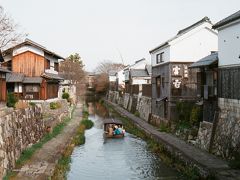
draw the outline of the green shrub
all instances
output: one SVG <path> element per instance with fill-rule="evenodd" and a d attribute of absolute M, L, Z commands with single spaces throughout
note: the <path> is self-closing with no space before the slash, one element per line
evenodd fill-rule
<path fill-rule="evenodd" d="M 69 93 L 65 92 L 62 94 L 62 99 L 67 99 L 68 100 L 70 96 Z"/>
<path fill-rule="evenodd" d="M 15 106 L 18 101 L 18 100 L 14 94 L 15 93 L 8 93 L 7 96 L 7 106 L 10 107 L 15 107 Z"/>
<path fill-rule="evenodd" d="M 91 120 L 85 119 L 86 120 L 82 120 L 81 123 L 81 124 L 85 126 L 86 129 L 88 129 L 92 128 L 94 124 Z"/>
<path fill-rule="evenodd" d="M 50 109 L 56 109 L 61 108 L 61 104 L 58 102 L 51 102 L 50 105 Z"/>
<path fill-rule="evenodd" d="M 229 163 L 230 167 L 234 168 L 235 169 L 240 169 L 240 152 L 234 152 L 234 156 L 233 154 L 234 159 L 229 161 L 231 162 Z"/>
<path fill-rule="evenodd" d="M 32 102 L 29 102 L 29 105 L 32 106 L 36 106 L 36 103 Z"/>
<path fill-rule="evenodd" d="M 134 114 L 135 116 L 140 117 L 140 114 L 137 110 Z"/>
<path fill-rule="evenodd" d="M 190 124 L 197 126 L 198 126 L 198 125 L 201 120 L 202 115 L 201 111 L 202 113 L 201 108 L 202 107 L 198 106 L 195 105 L 192 109 L 190 116 Z"/>
<path fill-rule="evenodd" d="M 159 129 L 160 132 L 164 132 L 168 133 L 171 132 L 171 129 L 167 124 L 161 123 Z"/>

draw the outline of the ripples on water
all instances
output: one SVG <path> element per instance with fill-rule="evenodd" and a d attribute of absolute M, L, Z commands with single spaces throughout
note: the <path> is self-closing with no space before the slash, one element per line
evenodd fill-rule
<path fill-rule="evenodd" d="M 132 135 L 127 133 L 125 137 L 121 139 L 108 139 L 104 140 L 103 135 L 102 122 L 102 118 L 96 115 L 90 115 L 89 119 L 93 120 L 95 124 L 93 128 L 85 132 L 86 139 L 86 143 L 83 145 L 75 148 L 71 157 L 72 161 L 70 165 L 70 170 L 67 176 L 69 180 L 127 180 L 144 179 L 148 180 L 169 179 L 179 179 L 177 172 L 166 166 L 161 162 L 159 158 L 148 150 L 144 141 Z"/>

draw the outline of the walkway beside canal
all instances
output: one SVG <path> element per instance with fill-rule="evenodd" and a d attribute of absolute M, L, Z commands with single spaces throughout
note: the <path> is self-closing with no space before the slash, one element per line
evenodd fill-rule
<path fill-rule="evenodd" d="M 21 180 L 37 180 L 48 179 L 53 174 L 54 170 L 59 158 L 60 158 L 62 153 L 68 145 L 72 138 L 76 132 L 80 122 L 82 119 L 82 109 L 83 105 L 79 103 L 77 105 L 72 118 L 70 122 L 66 125 L 61 133 L 43 145 L 43 147 L 36 152 L 32 157 L 22 168 L 13 170 L 14 171 L 18 172 L 18 173 L 14 178 L 14 179 Z"/>
<path fill-rule="evenodd" d="M 215 175 L 216 178 L 222 180 L 239 180 L 240 178 L 240 171 L 231 169 L 226 161 L 220 159 L 213 155 L 201 150 L 198 148 L 193 146 L 178 138 L 177 137 L 170 134 L 158 131 L 157 128 L 151 125 L 145 121 L 138 117 L 137 117 L 118 105 L 106 100 L 107 103 L 113 106 L 113 108 L 123 116 L 124 116 L 131 120 L 140 128 L 145 131 L 145 133 L 149 134 L 153 139 L 162 144 L 172 151 L 180 157 L 189 163 L 196 165 L 201 170 L 203 170 L 202 174 L 206 173 Z"/>

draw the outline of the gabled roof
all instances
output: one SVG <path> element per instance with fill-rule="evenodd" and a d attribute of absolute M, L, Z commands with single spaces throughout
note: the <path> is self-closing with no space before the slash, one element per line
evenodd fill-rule
<path fill-rule="evenodd" d="M 132 77 L 149 77 L 149 75 L 146 69 L 132 69 L 130 70 L 131 76 Z"/>
<path fill-rule="evenodd" d="M 7 54 L 13 51 L 13 49 L 26 45 L 30 45 L 39 49 L 40 49 L 46 53 L 56 57 L 58 59 L 66 59 L 62 57 L 51 51 L 50 51 L 43 46 L 29 39 L 25 39 L 25 41 L 10 48 L 4 51 L 3 50 L 3 55 Z"/>
<path fill-rule="evenodd" d="M 40 77 L 25 77 L 23 81 L 24 84 L 41 84 L 42 82 L 42 78 Z"/>
<path fill-rule="evenodd" d="M 214 25 L 213 26 L 214 29 L 217 29 L 223 26 L 235 21 L 240 19 L 240 10 L 235 13 L 225 18 Z"/>
<path fill-rule="evenodd" d="M 63 80 L 65 79 L 61 77 L 57 74 L 48 73 L 44 72 L 41 76 L 48 79 L 62 80 Z"/>
<path fill-rule="evenodd" d="M 113 70 L 109 71 L 109 76 L 115 76 L 117 72 L 116 70 Z"/>
<path fill-rule="evenodd" d="M 189 68 L 198 68 L 206 66 L 209 66 L 218 62 L 218 52 L 215 52 L 205 57 L 194 63 L 189 66 Z"/>
<path fill-rule="evenodd" d="M 165 46 L 168 46 L 170 42 L 176 39 L 186 33 L 198 26 L 204 23 L 204 22 L 208 22 L 208 23 L 212 24 L 209 18 L 208 17 L 204 17 L 204 18 L 197 22 L 179 31 L 178 31 L 177 35 L 161 44 L 155 48 L 149 51 L 149 53 L 151 53 Z"/>
<path fill-rule="evenodd" d="M 23 82 L 24 78 L 24 74 L 20 73 L 7 73 L 6 76 L 6 82 L 11 83 L 19 82 Z"/>
<path fill-rule="evenodd" d="M 153 74 L 152 73 L 152 66 L 150 65 L 146 65 L 146 69 L 149 75 Z"/>

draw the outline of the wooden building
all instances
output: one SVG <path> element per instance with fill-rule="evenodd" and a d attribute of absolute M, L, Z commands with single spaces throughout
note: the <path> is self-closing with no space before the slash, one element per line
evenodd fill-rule
<path fill-rule="evenodd" d="M 0 102 L 3 102 L 1 101 L 5 102 L 6 100 L 7 93 L 6 88 L 6 74 L 10 72 L 10 71 L 4 68 L 0 67 Z"/>
<path fill-rule="evenodd" d="M 218 66 L 218 53 L 216 52 L 211 52 L 211 54 L 192 64 L 189 68 L 193 69 L 197 69 L 197 96 L 199 100 L 198 104 L 203 106 L 203 121 L 212 122 L 213 122 L 215 114 L 216 114 L 218 103 L 217 94 Z"/>
<path fill-rule="evenodd" d="M 2 62 L 2 66 L 4 66 L 13 72 L 7 75 L 6 81 L 7 83 L 7 91 L 15 93 L 20 99 L 33 100 L 45 100 L 58 97 L 59 82 L 64 79 L 58 75 L 59 69 L 59 60 L 64 59 L 60 56 L 48 50 L 44 47 L 28 39 L 23 42 L 3 52 L 4 62 Z"/>

